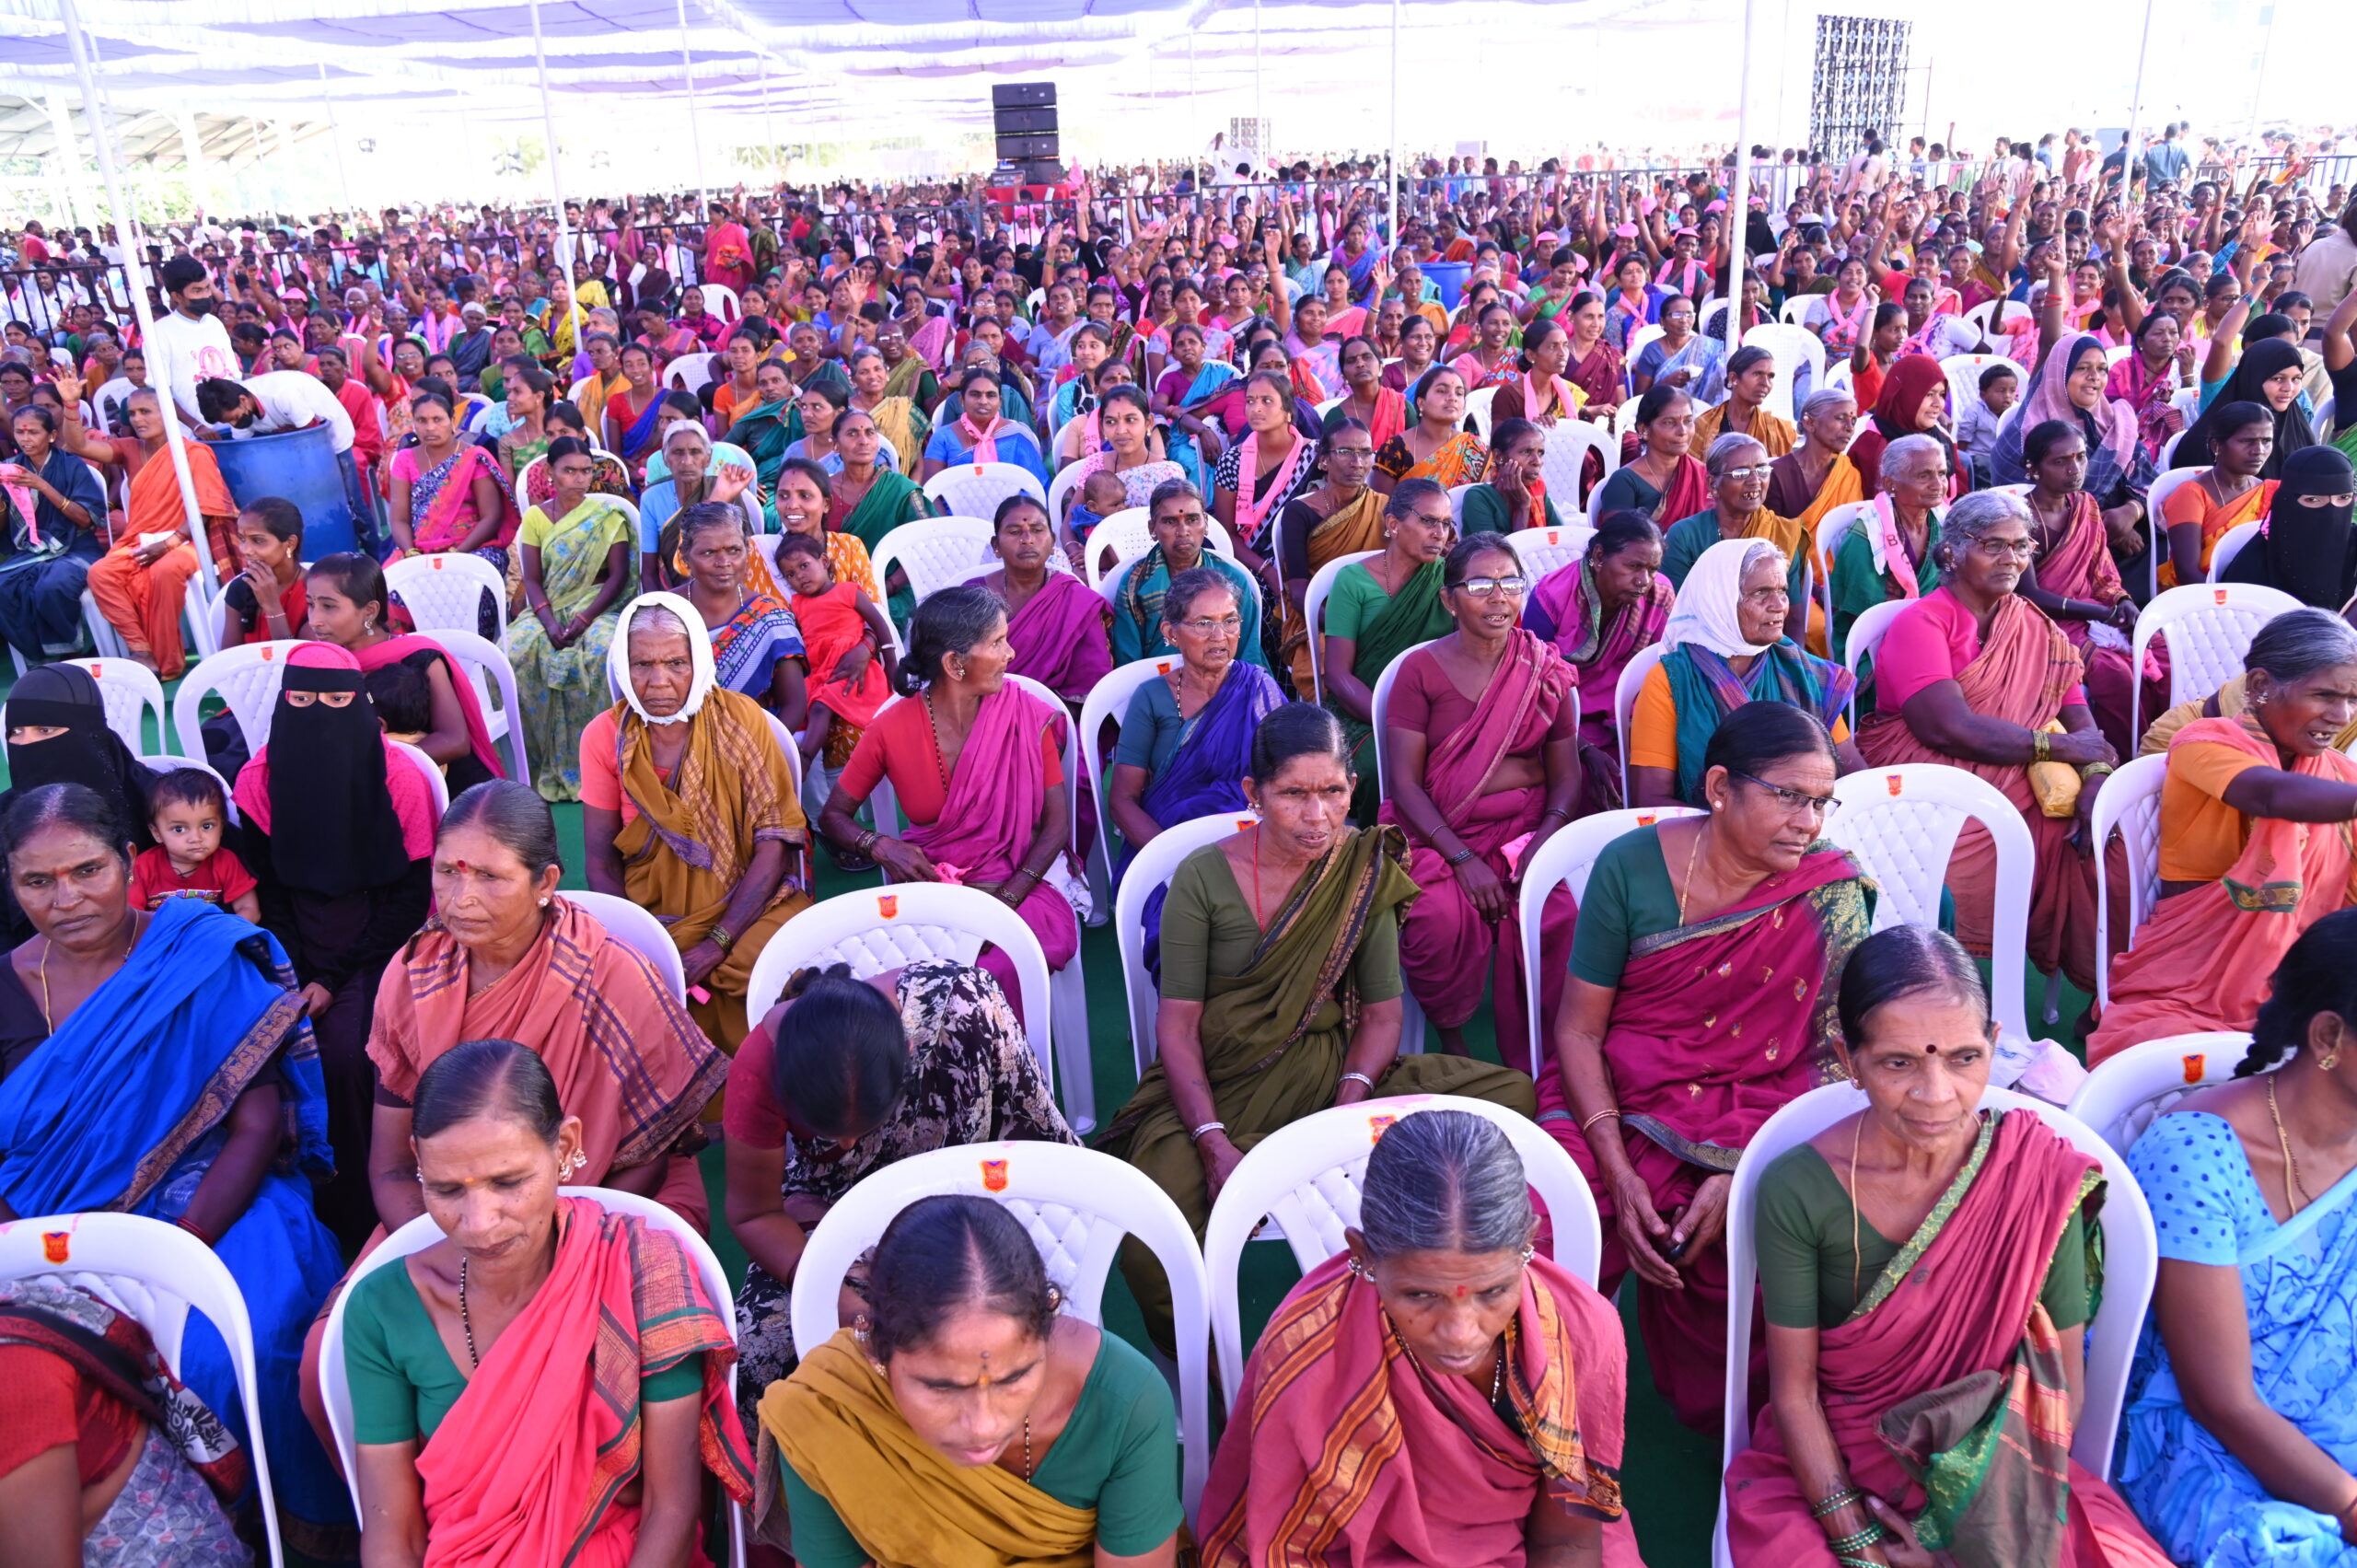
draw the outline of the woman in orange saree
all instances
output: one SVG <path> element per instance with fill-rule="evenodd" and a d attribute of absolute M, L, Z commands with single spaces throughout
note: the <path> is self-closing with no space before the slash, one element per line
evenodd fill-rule
<path fill-rule="evenodd" d="M 1993 1053 L 1989 1006 L 1971 959 L 1943 933 L 1899 926 L 1872 935 L 1852 955 L 1838 993 L 1844 1063 L 1864 1092 L 1863 1108 L 1770 1164 L 1760 1178 L 1756 1220 L 1771 1398 L 1724 1477 L 1726 1537 L 1733 1562 L 1778 1565 L 1951 1563 L 1968 1568 L 2160 1568 L 2168 1562 L 2115 1491 L 2074 1462 L 2070 1450 L 2086 1385 L 2084 1342 L 2100 1253 L 2089 1208 L 2103 1188 L 2101 1167 L 2026 1108 L 1992 1114 L 1979 1109 Z"/>
<path fill-rule="evenodd" d="M 2027 935 L 2029 963 L 2042 974 L 2060 967 L 2073 984 L 2092 993 L 2095 900 L 2092 865 L 2080 850 L 2087 812 L 2117 758 L 2085 703 L 2080 656 L 2061 630 L 2016 592 L 2035 547 L 2023 503 L 2006 492 L 1976 492 L 1953 505 L 1945 521 L 1939 546 L 1943 585 L 1898 612 L 1875 656 L 1876 712 L 1858 726 L 1858 749 L 1873 766 L 1933 761 L 1963 768 L 1995 786 L 2020 808 L 2035 846 Z M 1990 953 L 1996 870 L 1995 842 L 1976 824 L 1958 834 L 1945 882 L 1955 898 L 1957 937 L 1978 957 Z M 2051 761 L 2083 770 L 2076 818 L 2051 819 L 2041 810 L 2028 778 L 2029 763 Z"/>
<path fill-rule="evenodd" d="M 191 542 L 175 466 L 168 453 L 157 394 L 143 388 L 129 395 L 127 411 L 134 436 L 143 444 L 146 456 L 129 482 L 122 538 L 88 571 L 87 586 L 101 612 L 122 637 L 132 657 L 168 681 L 185 671 L 186 660 L 180 621 L 187 584 L 199 571 L 198 555 Z M 234 535 L 238 511 L 211 450 L 202 442 L 181 443 L 206 530 L 210 555 L 223 581 L 238 570 L 241 559 Z"/>
<path fill-rule="evenodd" d="M 582 1121 L 564 1111 L 542 1058 L 512 1040 L 477 1039 L 428 1067 L 416 1086 L 417 1159 L 422 1191 L 444 1239 L 371 1272 L 351 1290 L 344 1340 L 366 1562 L 409 1561 L 467 1568 L 528 1562 L 608 1568 L 645 1562 L 686 1562 L 697 1550 L 707 1469 L 737 1502 L 751 1501 L 751 1469 L 730 1388 L 735 1349 L 727 1318 L 679 1239 L 645 1221 L 559 1191 L 583 1166 Z M 486 1170 L 499 1173 L 496 1203 L 477 1195 Z"/>
<path fill-rule="evenodd" d="M 2274 414 L 2264 403 L 2246 402 L 2219 409 L 2215 416 L 2214 462 L 2209 469 L 2171 491 L 2162 504 L 2163 522 L 2167 530 L 2169 560 L 2160 567 L 2159 582 L 2162 588 L 2205 581 L 2218 542 L 2236 525 L 2261 521 L 2268 516 L 2280 482 L 2259 478 L 2274 446 Z"/>
<path fill-rule="evenodd" d="M 1592 1287 L 1530 1248 L 1536 1225 L 1521 1161 L 1497 1125 L 1466 1110 L 1414 1111 L 1382 1132 L 1367 1159 L 1360 1227 L 1347 1233 L 1348 1249 L 1312 1271 L 1282 1304 L 1250 1357 L 1202 1502 L 1202 1561 L 1210 1568 L 1318 1563 L 1322 1568 L 1555 1560 L 1548 1548 L 1632 1568 L 1639 1557 L 1619 1489 L 1627 1353 L 1617 1317 Z M 1480 1286 L 1454 1310 L 1434 1304 L 1434 1267 L 1447 1273 L 1446 1288 Z"/>
<path fill-rule="evenodd" d="M 2112 959 L 2109 1005 L 2087 1048 L 2091 1065 L 2131 1044 L 2173 1034 L 2251 1028 L 2278 963 L 2308 925 L 2352 902 L 2357 859 L 2349 824 L 2357 815 L 2357 765 L 2334 744 L 2357 708 L 2357 633 L 2329 612 L 2302 608 L 2262 625 L 2246 656 L 2245 704 L 2235 717 L 2199 717 L 2175 732 L 2160 805 L 2160 901 L 2130 951 Z"/>

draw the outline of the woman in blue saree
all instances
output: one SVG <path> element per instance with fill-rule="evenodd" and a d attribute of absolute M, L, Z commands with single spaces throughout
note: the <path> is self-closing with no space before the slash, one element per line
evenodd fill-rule
<path fill-rule="evenodd" d="M 2357 1553 L 2357 1398 L 2349 1376 L 2357 1351 L 2357 911 L 2340 911 L 2311 924 L 2282 958 L 2234 1081 L 2189 1094 L 2140 1136 L 2128 1158 L 2154 1212 L 2161 1261 L 2152 1310 L 2130 1379 L 2119 1488 L 2173 1562 L 2205 1568 L 2353 1568 Z"/>
<path fill-rule="evenodd" d="M 945 404 L 940 423 L 929 437 L 920 472 L 927 481 L 946 470 L 969 464 L 1004 462 L 1019 466 L 1044 485 L 1048 477 L 1039 438 L 1028 427 L 1001 416 L 1001 383 L 990 370 L 976 366 L 964 373 L 955 408 Z"/>
<path fill-rule="evenodd" d="M 91 466 L 56 444 L 57 413 L 44 405 L 29 404 L 14 412 L 10 428 L 18 452 L 14 463 L 0 464 L 0 510 L 5 510 L 9 553 L 0 560 L 0 634 L 29 660 L 68 656 L 79 651 L 83 636 L 81 600 L 90 566 L 105 554 L 101 533 L 108 513 L 103 491 Z"/>
<path fill-rule="evenodd" d="M 261 1398 L 259 1423 L 293 1545 L 319 1556 L 351 1549 L 348 1496 L 301 1412 L 296 1386 L 303 1334 L 343 1270 L 336 1246 L 312 1212 L 311 1179 L 331 1171 L 323 1082 L 316 1044 L 287 958 L 271 935 L 197 899 L 172 899 L 150 915 L 132 908 L 127 824 L 99 795 L 79 784 L 51 784 L 20 796 L 0 821 L 10 887 L 39 935 L 0 962 L 0 1219 L 99 1212 L 133 1213 L 180 1226 L 212 1248 L 235 1278 L 250 1316 Z M 257 1414 L 246 1409 L 223 1341 L 210 1323 L 192 1318 L 181 1353 L 180 1378 L 232 1426 Z"/>
<path fill-rule="evenodd" d="M 1191 323 L 1177 325 L 1169 332 L 1175 364 L 1164 373 L 1152 396 L 1155 413 L 1167 421 L 1166 449 L 1169 459 L 1179 463 L 1189 479 L 1201 489 L 1210 490 L 1211 466 L 1225 447 L 1206 405 L 1238 377 L 1232 364 L 1207 356 L 1203 329 Z"/>

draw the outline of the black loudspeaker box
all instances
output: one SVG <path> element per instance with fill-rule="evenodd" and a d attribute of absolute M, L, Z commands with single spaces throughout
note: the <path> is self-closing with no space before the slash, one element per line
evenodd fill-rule
<path fill-rule="evenodd" d="M 993 109 L 1053 107 L 1057 101 L 1055 85 L 1051 81 L 994 84 L 992 90 Z"/>
<path fill-rule="evenodd" d="M 994 129 L 999 135 L 1029 134 L 1056 132 L 1059 128 L 1057 110 L 1051 105 L 1044 108 L 995 109 L 993 118 Z"/>

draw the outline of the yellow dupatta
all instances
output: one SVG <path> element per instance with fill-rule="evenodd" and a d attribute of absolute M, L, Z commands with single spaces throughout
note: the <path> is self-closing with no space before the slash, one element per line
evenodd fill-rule
<path fill-rule="evenodd" d="M 900 461 L 901 471 L 910 478 L 915 478 L 922 457 L 922 442 L 917 438 L 913 419 L 913 402 L 909 397 L 887 395 L 869 413 Z"/>
<path fill-rule="evenodd" d="M 807 1353 L 793 1376 L 770 1387 L 758 1406 L 761 1425 L 755 1532 L 764 1542 L 791 1550 L 775 1462 L 780 1454 L 804 1481 L 828 1501 L 877 1568 L 1089 1568 L 1095 1558 L 1097 1511 L 1070 1507 L 996 1465 L 958 1467 L 915 1434 L 897 1410 L 884 1378 L 858 1349 L 851 1330 L 840 1330 L 829 1342 Z"/>
<path fill-rule="evenodd" d="M 1383 548 L 1381 520 L 1383 497 L 1369 485 L 1354 501 L 1339 508 L 1311 531 L 1306 542 L 1311 574 L 1342 556 Z M 1306 630 L 1300 613 L 1287 599 L 1285 603 L 1279 658 L 1280 666 L 1291 664 L 1295 690 L 1306 700 L 1313 694 Z"/>

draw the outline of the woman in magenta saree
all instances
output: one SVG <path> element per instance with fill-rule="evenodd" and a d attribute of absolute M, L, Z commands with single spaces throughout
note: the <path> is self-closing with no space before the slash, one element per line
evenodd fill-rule
<path fill-rule="evenodd" d="M 1589 809 L 1611 809 L 1622 805 L 1620 777 L 1622 738 L 1618 734 L 1615 701 L 1620 678 L 1635 653 L 1660 641 L 1675 599 L 1675 590 L 1659 572 L 1664 544 L 1661 529 L 1642 512 L 1626 509 L 1604 513 L 1581 561 L 1549 574 L 1532 587 L 1524 612 L 1522 626 L 1554 646 L 1573 668 L 1578 688 L 1582 758 L 1587 774 L 1585 803 Z"/>
<path fill-rule="evenodd" d="M 1377 820 L 1402 825 L 1411 844 L 1410 872 L 1424 891 L 1404 914 L 1399 947 L 1407 983 L 1450 1052 L 1466 1053 L 1464 1031 L 1495 970 L 1494 1010 L 1500 1060 L 1527 1072 L 1535 1063 L 1525 992 L 1517 899 L 1521 872 L 1541 845 L 1580 811 L 1581 784 L 1573 671 L 1550 645 L 1521 627 L 1520 564 L 1500 535 L 1477 532 L 1453 547 L 1445 563 L 1442 602 L 1457 621 L 1457 631 L 1402 656 L 1390 690 L 1383 737 L 1388 795 Z M 1541 1007 L 1560 1000 L 1573 911 L 1568 889 L 1558 889 L 1543 908 Z M 1464 683 L 1481 679 L 1479 699 L 1465 698 Z"/>
<path fill-rule="evenodd" d="M 1639 1318 L 1655 1382 L 1687 1426 L 1714 1431 L 1722 1416 L 1728 1270 L 1722 1230 L 1731 1174 L 1747 1141 L 1778 1108 L 1842 1073 L 1834 1044 L 1833 988 L 1843 964 L 1868 927 L 1865 877 L 1852 856 L 1817 837 L 1836 775 L 1831 740 L 1815 716 L 1785 703 L 1739 706 L 1721 724 L 1707 751 L 1703 792 L 1710 814 L 1642 828 L 1608 845 L 1594 865 L 1575 924 L 1568 985 L 1551 1033 L 1556 1060 L 1539 1074 L 1540 1121 L 1586 1172 L 1607 1229 L 1598 1286 L 1608 1298 L 1631 1269 L 1640 1277 Z"/>
<path fill-rule="evenodd" d="M 2097 502 L 2084 488 L 2088 459 L 2085 439 L 2077 426 L 2059 420 L 2044 423 L 2026 435 L 2023 459 L 2034 483 L 2026 497 L 2037 556 L 2019 586 L 2020 594 L 2051 619 L 2083 657 L 2087 703 L 2117 756 L 2133 756 L 2139 738 L 2131 733 L 2134 687 L 2130 640 L 2140 609 L 2122 583 Z M 2167 707 L 2164 663 L 2149 648 L 2143 661 L 2144 710 L 2156 714 Z"/>

